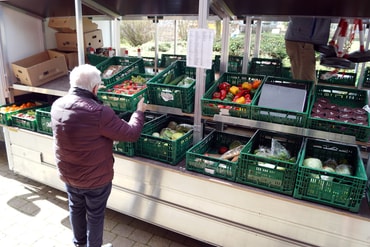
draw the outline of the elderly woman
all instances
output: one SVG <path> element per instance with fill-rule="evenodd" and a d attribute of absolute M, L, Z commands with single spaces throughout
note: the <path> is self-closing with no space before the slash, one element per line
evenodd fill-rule
<path fill-rule="evenodd" d="M 104 218 L 106 205 L 112 186 L 114 160 L 113 155 L 113 140 L 133 142 L 139 138 L 144 122 L 144 113 L 146 106 L 142 99 L 138 102 L 137 111 L 132 114 L 131 119 L 127 122 L 119 118 L 111 108 L 102 104 L 98 99 L 96 95 L 101 82 L 100 71 L 95 67 L 88 64 L 84 64 L 74 68 L 70 74 L 70 89 L 68 94 L 56 100 L 53 104 L 51 110 L 51 116 L 56 162 L 60 178 L 65 184 L 69 202 L 70 220 L 73 232 L 73 241 L 76 246 L 98 247 L 102 246 Z M 112 246 L 110 243 L 103 246 Z"/>

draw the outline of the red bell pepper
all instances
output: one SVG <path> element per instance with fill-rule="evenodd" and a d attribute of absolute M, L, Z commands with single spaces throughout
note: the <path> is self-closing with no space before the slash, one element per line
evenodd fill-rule
<path fill-rule="evenodd" d="M 225 89 L 221 89 L 220 92 L 220 99 L 223 100 L 226 98 L 227 92 Z"/>
<path fill-rule="evenodd" d="M 232 86 L 227 82 L 223 82 L 221 83 L 220 83 L 218 87 L 219 87 L 220 90 L 226 90 L 226 92 L 228 92 L 230 87 Z"/>
<path fill-rule="evenodd" d="M 221 95 L 221 93 L 217 91 L 213 93 L 212 98 L 215 99 L 220 99 Z"/>

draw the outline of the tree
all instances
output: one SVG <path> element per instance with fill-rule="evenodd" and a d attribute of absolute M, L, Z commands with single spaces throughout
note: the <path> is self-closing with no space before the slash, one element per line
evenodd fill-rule
<path fill-rule="evenodd" d="M 139 20 L 141 21 L 125 21 L 121 22 L 121 39 L 121 43 L 123 43 L 122 41 L 126 41 L 130 46 L 136 47 L 140 46 L 145 43 L 154 39 L 154 28 L 151 21 L 143 20 Z"/>

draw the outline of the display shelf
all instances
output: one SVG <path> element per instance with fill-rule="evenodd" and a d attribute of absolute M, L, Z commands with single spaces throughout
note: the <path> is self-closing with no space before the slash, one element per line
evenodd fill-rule
<path fill-rule="evenodd" d="M 253 120 L 233 117 L 218 114 L 213 117 L 214 121 L 225 123 L 233 123 L 234 125 L 247 126 L 250 128 L 262 129 L 281 132 L 288 133 L 316 138 L 330 140 L 347 143 L 354 144 L 356 143 L 355 137 L 347 135 L 332 133 L 316 130 L 299 127 L 291 126 L 267 122 Z"/>
<path fill-rule="evenodd" d="M 68 91 L 70 86 L 69 84 L 69 80 L 68 76 L 65 76 L 58 78 L 47 83 L 37 87 L 29 86 L 17 83 L 15 83 L 10 87 L 17 90 L 31 92 L 45 94 L 57 96 L 62 96 L 66 95 Z"/>
<path fill-rule="evenodd" d="M 344 246 L 367 246 L 369 237 L 370 215 L 370 210 L 364 197 L 359 213 L 353 213 L 331 207 L 293 198 L 293 197 L 204 175 L 186 170 L 185 159 L 176 166 L 141 157 L 129 157 L 115 153 L 115 174 L 111 196 L 108 202 L 108 207 L 114 210 L 146 221 L 218 246 L 237 246 L 241 243 L 253 246 L 265 245 L 274 246 L 325 246 L 333 244 Z M 60 190 L 64 190 L 63 185 L 58 177 L 52 149 L 52 137 L 13 127 L 4 127 L 4 135 L 9 155 L 9 168 L 15 172 Z M 231 239 L 228 234 L 220 234 L 230 232 L 234 235 Z M 203 231 L 207 228 L 213 231 Z"/>

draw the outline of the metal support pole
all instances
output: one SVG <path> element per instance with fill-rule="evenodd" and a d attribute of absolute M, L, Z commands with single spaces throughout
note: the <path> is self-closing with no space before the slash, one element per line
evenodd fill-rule
<path fill-rule="evenodd" d="M 205 90 L 206 70 L 203 68 L 196 68 L 196 87 L 195 91 L 194 114 L 194 130 L 193 143 L 195 144 L 199 142 L 203 138 L 203 134 L 201 108 L 200 99 L 204 94 Z M 207 20 L 209 8 L 209 0 L 199 0 L 199 9 L 198 28 L 207 28 Z"/>
<path fill-rule="evenodd" d="M 243 74 L 247 74 L 248 72 L 249 61 L 250 53 L 251 33 L 251 17 L 249 16 L 247 16 L 245 20 L 246 26 L 245 24 L 245 28 L 244 47 L 245 47 L 244 50 L 243 59 L 242 72 Z"/>
<path fill-rule="evenodd" d="M 225 71 L 226 73 L 228 68 L 229 48 L 229 40 L 230 36 L 229 31 L 229 23 L 230 19 L 229 17 L 225 17 L 223 20 L 222 34 L 222 38 L 221 51 L 222 51 L 220 59 L 220 75 L 222 75 Z"/>
<path fill-rule="evenodd" d="M 262 26 L 261 28 L 262 24 L 262 20 L 258 20 L 256 30 L 255 45 L 254 49 L 254 53 L 253 57 L 259 57 L 260 44 L 261 38 Z"/>
<path fill-rule="evenodd" d="M 158 55 L 159 57 L 158 52 L 158 19 L 156 15 L 154 19 L 155 31 L 155 35 L 154 33 L 155 37 L 154 36 L 155 40 L 155 58 L 154 71 L 152 71 L 156 74 L 158 71 L 157 64 L 158 66 L 158 58 L 159 60 Z"/>
<path fill-rule="evenodd" d="M 75 4 L 76 22 L 76 30 L 77 38 L 78 58 L 78 64 L 81 65 L 85 63 L 85 59 L 84 41 L 83 32 L 82 13 L 82 5 L 81 0 L 75 0 Z"/>

